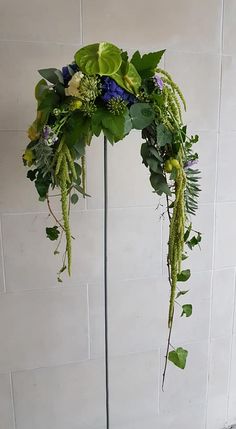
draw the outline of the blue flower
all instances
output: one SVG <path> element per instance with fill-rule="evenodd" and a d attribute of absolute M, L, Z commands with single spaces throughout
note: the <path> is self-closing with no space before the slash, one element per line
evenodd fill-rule
<path fill-rule="evenodd" d="M 77 70 L 78 72 L 78 68 L 77 64 L 73 63 L 68 66 L 66 66 L 62 67 L 62 73 L 64 81 L 64 83 L 66 86 L 71 79 L 73 73 L 74 74 Z M 72 74 L 71 72 L 72 70 Z"/>
<path fill-rule="evenodd" d="M 117 98 L 122 99 L 122 100 L 127 102 L 127 104 L 131 104 L 135 102 L 136 100 L 135 96 L 134 96 L 118 85 L 113 79 L 109 77 L 104 77 L 106 78 L 102 78 L 102 91 L 103 89 L 102 99 L 106 102 L 107 102 L 113 98 Z"/>

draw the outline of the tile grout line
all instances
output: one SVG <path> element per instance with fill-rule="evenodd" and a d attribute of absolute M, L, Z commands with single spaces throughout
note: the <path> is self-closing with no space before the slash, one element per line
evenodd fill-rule
<path fill-rule="evenodd" d="M 17 429 L 16 413 L 15 410 L 15 401 L 14 394 L 13 381 L 12 372 L 9 373 L 10 380 L 10 384 L 11 400 L 12 405 L 13 421 L 14 429 Z"/>
<path fill-rule="evenodd" d="M 83 25 L 83 0 L 80 0 L 80 40 L 82 47 L 83 45 L 84 38 Z"/>
<path fill-rule="evenodd" d="M 2 267 L 3 285 L 3 293 L 5 293 L 7 292 L 6 285 L 6 277 L 5 262 L 4 255 L 3 238 L 3 233 L 2 222 L 2 218 L 0 215 L 0 243 L 1 241 L 0 250 L 0 257 L 2 261 Z"/>
<path fill-rule="evenodd" d="M 232 365 L 233 359 L 232 361 L 233 355 L 233 344 L 234 326 L 236 318 L 236 271 L 235 269 L 234 284 L 234 290 L 233 309 L 233 317 L 232 321 L 231 338 L 230 348 L 229 359 L 229 370 L 227 384 L 227 403 L 226 422 L 228 426 L 230 424 L 229 419 L 229 406 L 230 390 L 230 386 Z"/>
<path fill-rule="evenodd" d="M 88 329 L 87 333 L 88 339 L 88 358 L 90 361 L 91 357 L 91 334 L 90 317 L 90 309 L 89 288 L 89 284 L 87 284 L 86 287 L 86 293 L 87 311 L 87 325 Z"/>
<path fill-rule="evenodd" d="M 218 89 L 219 93 L 218 106 L 217 132 L 216 162 L 215 166 L 216 170 L 214 193 L 213 214 L 213 232 L 212 253 L 212 257 L 210 295 L 210 303 L 208 337 L 208 344 L 207 367 L 206 393 L 205 425 L 205 429 L 207 429 L 208 417 L 208 410 L 209 388 L 209 381 L 211 365 L 211 348 L 212 322 L 213 300 L 213 282 L 214 278 L 215 258 L 216 234 L 216 222 L 217 200 L 218 176 L 219 148 L 220 130 L 221 108 L 222 84 L 222 59 L 223 45 L 224 23 L 224 0 L 222 0 L 221 5 L 220 35 L 220 39 L 219 42 L 220 46 L 219 53 L 220 60 L 219 67 L 219 84 Z"/>

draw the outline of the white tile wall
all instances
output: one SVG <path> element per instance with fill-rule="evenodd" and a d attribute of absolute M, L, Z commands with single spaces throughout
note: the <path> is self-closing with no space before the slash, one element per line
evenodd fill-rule
<path fill-rule="evenodd" d="M 147 3 L 139 2 L 132 0 L 127 4 L 126 0 L 122 0 L 118 2 L 106 0 L 86 0 L 83 5 L 84 43 L 92 43 L 97 40 L 109 40 L 121 46 L 143 49 L 159 49 L 168 48 L 183 51 L 218 52 L 220 35 L 219 32 L 221 8 L 221 2 L 218 0 L 208 0 L 208 2 L 201 0 L 197 2 L 193 1 L 183 0 L 176 2 L 170 0 L 163 2 L 149 0 Z M 121 21 L 123 30 L 121 29 Z"/>
<path fill-rule="evenodd" d="M 42 368 L 30 371 L 17 372 L 13 374 L 13 381 L 16 417 L 17 423 L 19 429 L 30 429 L 33 427 L 36 429 L 49 429 L 54 428 L 63 429 L 67 428 L 76 429 L 103 429 L 105 419 L 104 408 L 104 365 L 102 360 L 96 361 L 91 360 L 83 363 L 62 366 L 51 368 Z"/>
<path fill-rule="evenodd" d="M 155 276 L 161 272 L 161 223 L 159 213 L 153 208 L 135 208 L 113 209 L 109 211 L 108 242 L 108 259 L 109 277 L 119 279 L 123 278 L 126 279 L 144 277 L 150 277 Z"/>
<path fill-rule="evenodd" d="M 11 386 L 11 382 L 9 374 L 0 374 L 0 417 L 1 415 L 0 422 L 0 429 L 12 429 L 14 426 L 14 418 L 12 401 Z"/>
<path fill-rule="evenodd" d="M 185 372 L 169 364 L 164 394 L 160 387 L 167 332 L 166 317 L 168 302 L 168 284 L 166 280 L 166 225 L 160 222 L 161 210 L 155 210 L 159 201 L 151 191 L 147 169 L 141 164 L 140 150 L 141 138 L 138 131 L 108 149 L 109 207 L 108 283 L 111 429 L 188 429 L 222 429 L 236 422 L 236 376 L 235 367 L 236 345 L 235 290 L 236 242 L 235 157 L 235 81 L 236 59 L 235 0 L 124 1 L 106 0 L 10 1 L 2 0 L 0 6 L 0 89 L 1 95 L 0 118 L 0 207 L 2 231 L 0 255 L 0 429 L 105 429 L 104 360 L 103 229 L 103 138 L 94 139 L 87 151 L 87 192 L 93 196 L 72 209 L 72 230 L 76 239 L 73 244 L 73 277 L 59 286 L 55 278 L 61 259 L 52 255 L 54 247 L 45 237 L 44 228 L 52 223 L 44 204 L 39 203 L 34 189 L 26 178 L 21 156 L 26 140 L 26 131 L 35 115 L 34 86 L 38 79 L 37 69 L 47 67 L 60 67 L 72 61 L 74 53 L 81 45 L 107 39 L 132 52 L 137 49 L 147 51 L 168 48 L 162 65 L 169 70 L 184 92 L 188 107 L 186 115 L 190 133 L 200 134 L 198 148 L 200 155 L 199 167 L 202 171 L 202 189 L 199 212 L 193 226 L 203 231 L 202 251 L 194 250 L 184 266 L 192 268 L 192 276 L 187 286 L 189 293 L 180 299 L 180 303 L 193 303 L 192 318 L 180 318 L 177 310 L 172 343 L 189 349 L 189 358 Z"/>
<path fill-rule="evenodd" d="M 1 345 L 0 364 L 0 371 L 10 369 L 24 369 L 55 365 L 82 360 L 88 358 L 88 346 L 87 315 L 86 302 L 87 296 L 85 287 L 77 288 L 68 287 L 54 290 L 7 294 L 2 295 L 0 301 L 0 341 Z"/>

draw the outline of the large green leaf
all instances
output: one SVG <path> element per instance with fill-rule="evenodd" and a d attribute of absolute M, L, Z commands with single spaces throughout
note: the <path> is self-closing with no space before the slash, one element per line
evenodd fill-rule
<path fill-rule="evenodd" d="M 157 174 L 153 172 L 152 172 L 150 176 L 150 180 L 151 184 L 155 191 L 158 195 L 162 195 L 164 193 L 167 195 L 171 196 L 172 194 L 166 181 L 165 177 L 161 174 Z"/>
<path fill-rule="evenodd" d="M 118 84 L 119 85 L 129 92 L 136 94 L 137 94 L 138 91 L 141 85 L 141 78 L 139 74 L 133 64 L 127 62 L 125 63 L 123 62 L 121 67 L 120 68 L 112 77 Z"/>
<path fill-rule="evenodd" d="M 184 349 L 181 347 L 180 347 L 176 349 L 170 352 L 169 351 L 168 359 L 175 365 L 181 369 L 184 369 L 186 365 L 187 355 L 188 357 L 188 351 Z"/>
<path fill-rule="evenodd" d="M 130 108 L 130 115 L 132 119 L 132 124 L 133 128 L 141 130 L 142 129 L 147 127 L 154 120 L 155 114 L 153 110 L 149 104 L 147 103 L 134 103 Z"/>
<path fill-rule="evenodd" d="M 112 75 L 117 72 L 120 67 L 122 62 L 121 51 L 119 48 L 112 44 L 107 42 L 98 43 L 86 46 L 77 51 L 75 55 L 75 60 L 81 71 L 89 75 L 99 74 L 100 75 Z"/>
<path fill-rule="evenodd" d="M 157 134 L 157 142 L 159 146 L 164 146 L 167 144 L 171 144 L 173 139 L 172 133 L 162 124 L 158 124 L 156 132 Z"/>
<path fill-rule="evenodd" d="M 61 83 L 63 84 L 64 82 L 63 77 L 61 71 L 55 68 L 49 68 L 47 69 L 42 69 L 38 70 L 39 74 L 45 79 L 51 83 L 56 84 Z"/>
<path fill-rule="evenodd" d="M 147 78 L 153 76 L 155 72 L 155 70 L 163 55 L 165 51 L 166 50 L 161 51 L 145 54 L 141 57 L 139 51 L 136 51 L 133 56 L 131 60 L 131 62 L 135 67 L 138 72 L 142 78 Z"/>

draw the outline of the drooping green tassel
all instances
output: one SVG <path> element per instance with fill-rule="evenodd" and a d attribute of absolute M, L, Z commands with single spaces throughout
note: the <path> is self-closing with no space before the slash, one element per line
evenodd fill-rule
<path fill-rule="evenodd" d="M 82 174 L 82 182 L 83 196 L 85 199 L 86 187 L 86 163 L 85 156 L 82 156 L 81 160 Z"/>
<path fill-rule="evenodd" d="M 61 199 L 62 208 L 63 224 L 66 237 L 66 248 L 68 268 L 68 274 L 71 275 L 71 265 L 72 255 L 71 234 L 69 221 L 68 204 L 68 197 L 67 186 L 68 172 L 67 163 L 65 158 L 64 156 L 62 163 L 62 167 L 60 177 Z"/>

